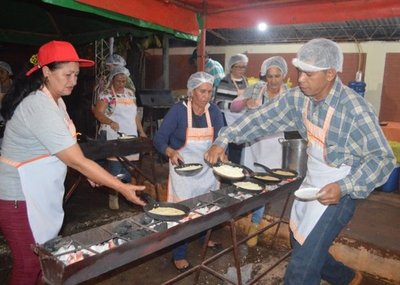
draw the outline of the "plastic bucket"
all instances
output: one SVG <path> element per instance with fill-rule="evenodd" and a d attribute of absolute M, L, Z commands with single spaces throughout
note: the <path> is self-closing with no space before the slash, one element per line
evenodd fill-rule
<path fill-rule="evenodd" d="M 381 186 L 376 189 L 383 192 L 392 192 L 399 189 L 400 169 L 400 167 L 396 167 L 392 172 L 389 177 L 386 183 Z"/>
<path fill-rule="evenodd" d="M 366 83 L 361 81 L 350 81 L 348 86 L 359 94 L 364 97 L 366 85 Z"/>
<path fill-rule="evenodd" d="M 289 139 L 291 140 L 278 139 L 282 146 L 282 168 L 287 169 L 296 170 L 300 177 L 305 177 L 307 169 L 307 162 L 308 158 L 307 151 L 307 141 L 303 139 Z"/>

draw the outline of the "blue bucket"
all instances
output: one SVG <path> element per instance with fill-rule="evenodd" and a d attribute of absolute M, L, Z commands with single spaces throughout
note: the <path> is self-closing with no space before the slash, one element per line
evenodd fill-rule
<path fill-rule="evenodd" d="M 366 85 L 366 83 L 361 81 L 350 81 L 348 85 L 348 86 L 359 94 L 363 97 L 364 97 Z"/>
<path fill-rule="evenodd" d="M 400 167 L 396 167 L 392 172 L 389 177 L 386 183 L 380 187 L 376 189 L 383 192 L 391 192 L 395 191 L 399 189 L 400 169 Z"/>

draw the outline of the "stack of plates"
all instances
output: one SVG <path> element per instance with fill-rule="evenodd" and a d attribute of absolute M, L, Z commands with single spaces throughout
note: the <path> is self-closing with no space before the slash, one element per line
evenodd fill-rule
<path fill-rule="evenodd" d="M 318 197 L 319 188 L 310 187 L 308 188 L 301 188 L 294 192 L 294 194 L 297 198 L 301 200 L 308 201 L 316 200 Z"/>

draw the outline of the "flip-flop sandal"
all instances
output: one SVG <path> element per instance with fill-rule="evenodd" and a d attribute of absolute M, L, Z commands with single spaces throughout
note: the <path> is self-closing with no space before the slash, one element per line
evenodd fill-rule
<path fill-rule="evenodd" d="M 215 252 L 219 252 L 223 250 L 223 247 L 221 243 L 216 242 L 215 241 L 213 245 L 207 245 L 207 249 L 208 248 L 214 251 Z"/>
<path fill-rule="evenodd" d="M 178 268 L 176 265 L 174 260 L 172 260 L 172 262 L 174 266 L 179 273 L 183 273 L 187 271 L 193 267 L 191 263 L 189 261 L 187 265 L 181 268 Z"/>

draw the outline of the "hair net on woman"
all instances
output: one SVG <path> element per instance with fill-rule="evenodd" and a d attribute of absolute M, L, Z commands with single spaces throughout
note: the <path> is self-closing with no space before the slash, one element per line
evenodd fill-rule
<path fill-rule="evenodd" d="M 282 73 L 283 78 L 284 77 L 286 76 L 288 71 L 287 64 L 284 58 L 280 56 L 274 56 L 267 59 L 262 63 L 260 73 L 261 76 L 265 76 L 267 73 L 268 69 L 272 67 L 276 67 L 279 68 Z"/>
<path fill-rule="evenodd" d="M 106 62 L 107 65 L 122 66 L 126 66 L 126 62 L 124 58 L 121 56 L 117 54 L 113 54 L 108 57 L 107 57 L 105 62 Z"/>
<path fill-rule="evenodd" d="M 297 54 L 297 57 L 292 60 L 293 65 L 301 70 L 308 72 L 313 72 L 330 69 L 331 68 L 335 69 L 338 73 L 342 71 L 343 59 L 343 54 L 338 44 L 330 40 L 321 38 L 311 40 L 301 47 Z"/>
<path fill-rule="evenodd" d="M 7 62 L 1 61 L 0 62 L 0 68 L 6 71 L 7 71 L 10 76 L 13 75 L 12 70 L 10 66 Z"/>
<path fill-rule="evenodd" d="M 229 62 L 229 68 L 231 69 L 233 65 L 238 63 L 242 62 L 247 65 L 248 61 L 248 57 L 244 54 L 238 53 L 240 54 L 236 54 L 230 57 Z"/>
<path fill-rule="evenodd" d="M 196 72 L 190 76 L 187 82 L 187 87 L 188 91 L 187 93 L 190 98 L 192 95 L 193 89 L 197 88 L 198 87 L 202 84 L 204 83 L 208 83 L 212 86 L 214 82 L 214 77 L 211 75 L 205 72 Z"/>
<path fill-rule="evenodd" d="M 130 76 L 130 73 L 128 69 L 123 66 L 117 66 L 113 68 L 110 73 L 109 77 L 109 81 L 110 81 L 118 74 L 123 74 L 127 76 L 127 77 Z"/>

